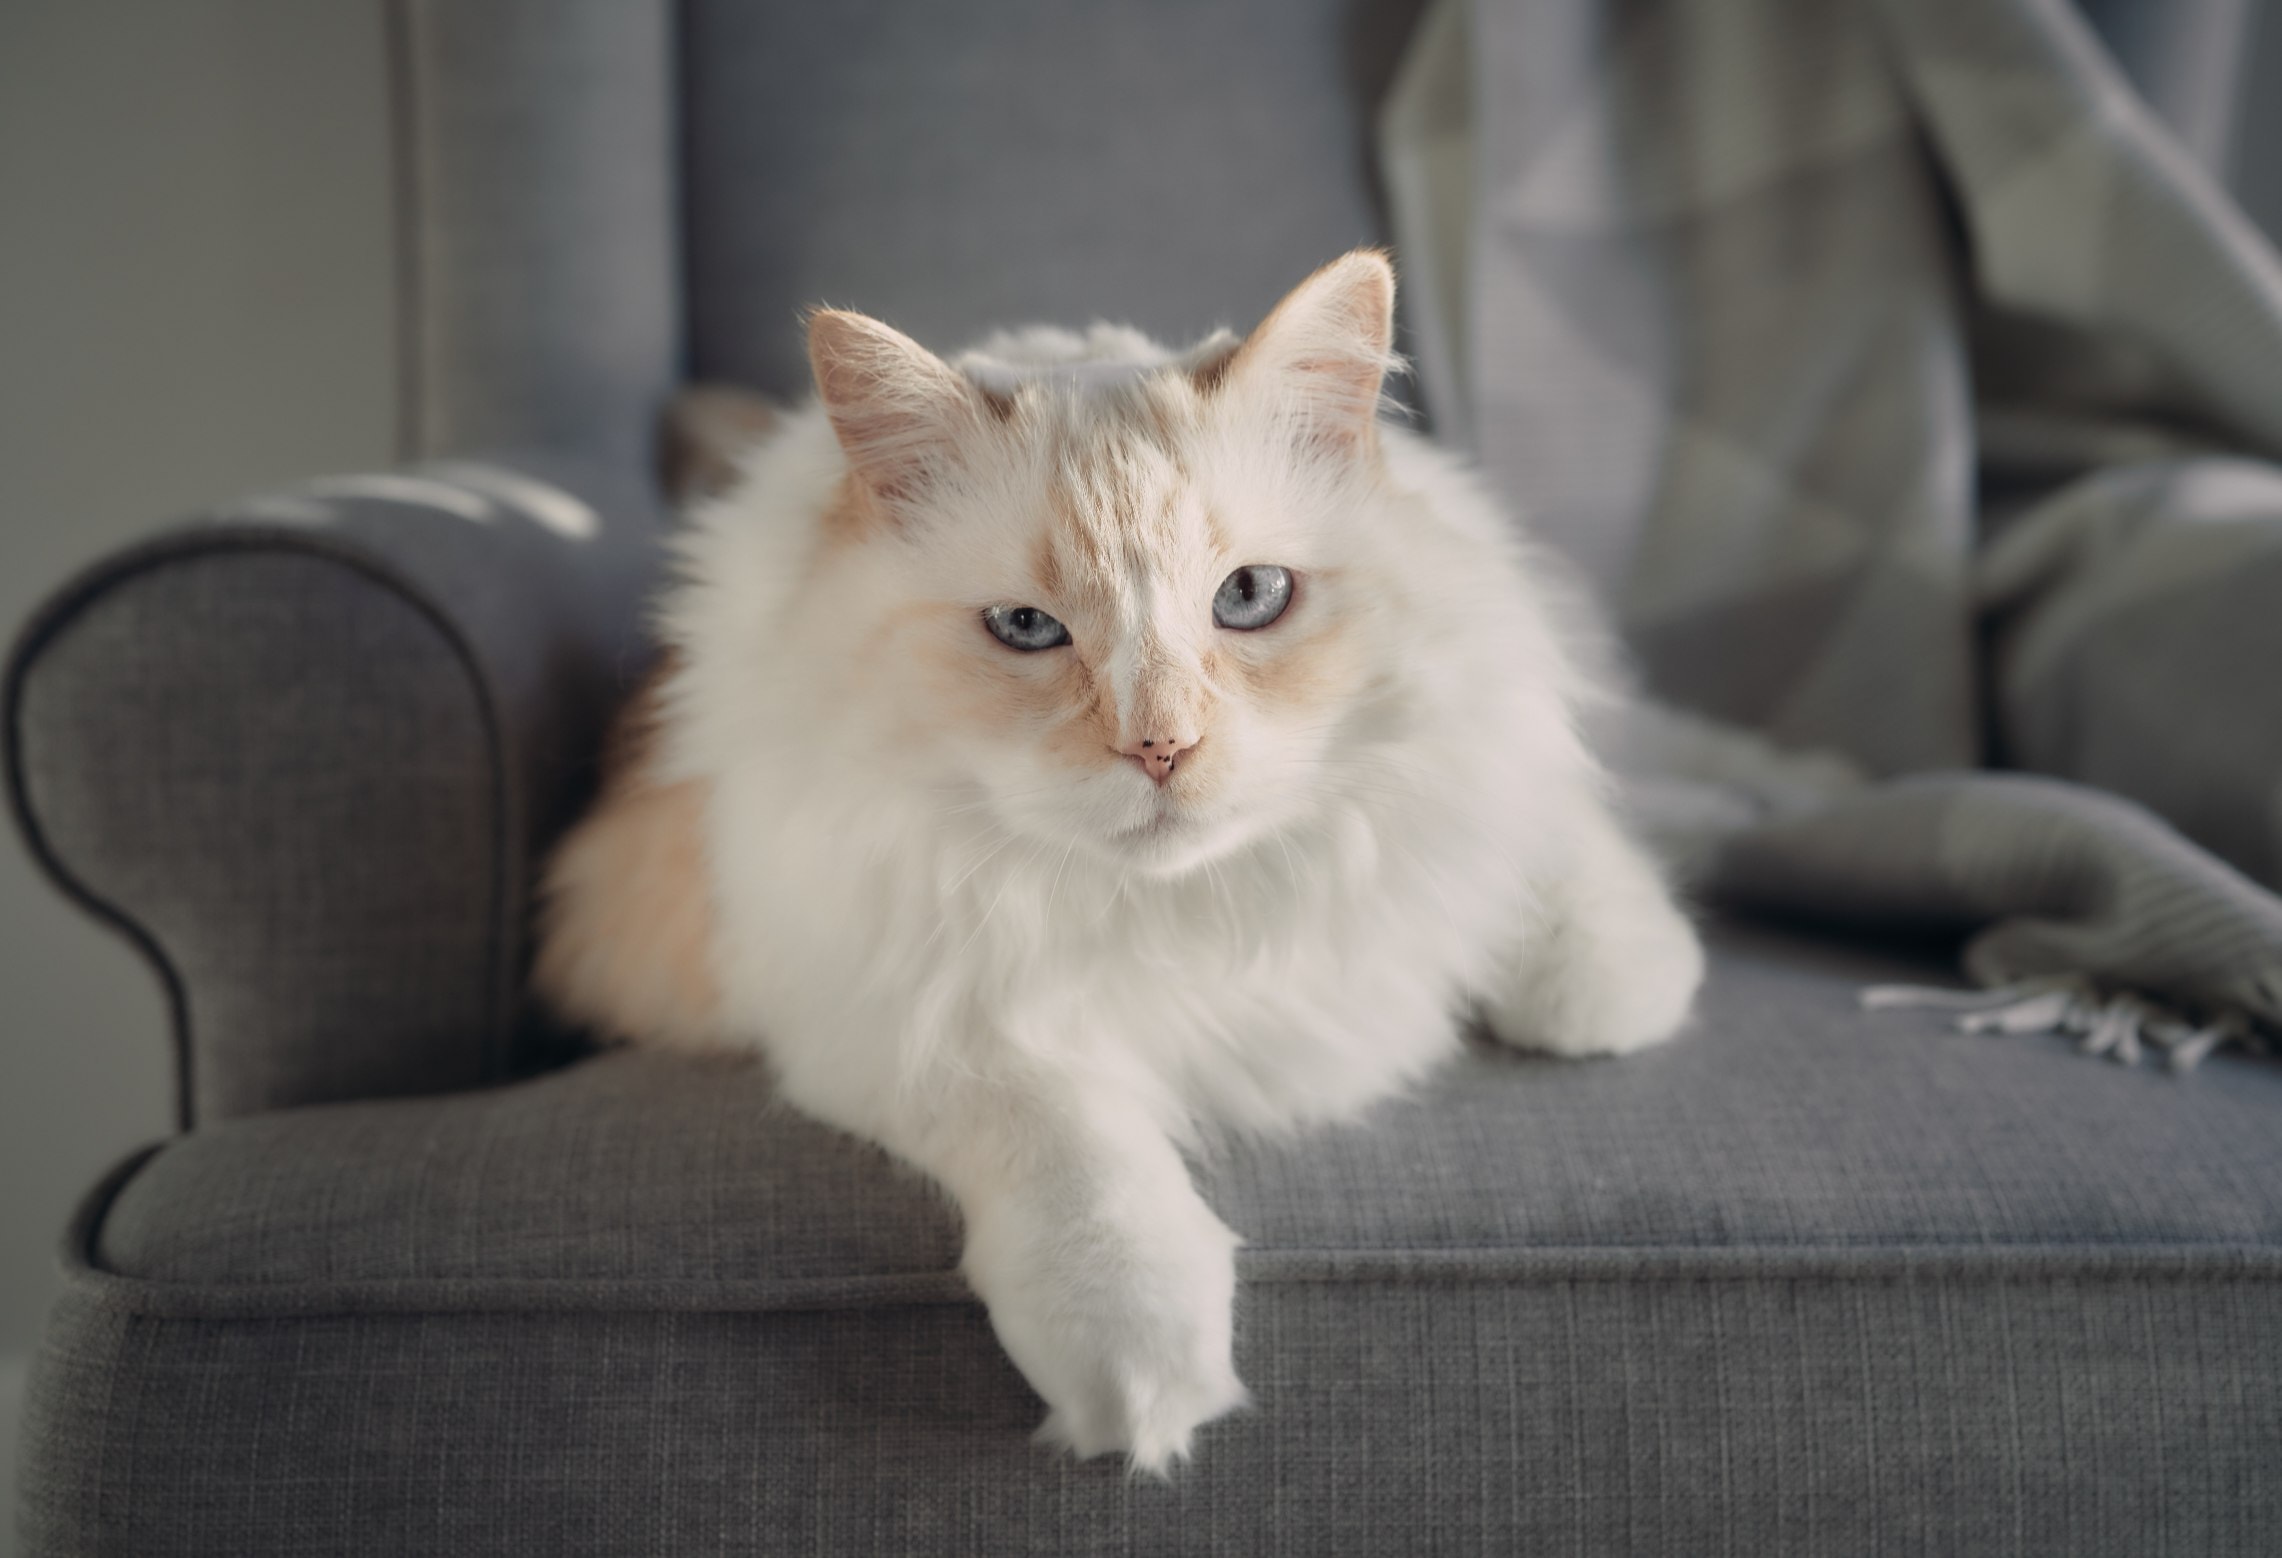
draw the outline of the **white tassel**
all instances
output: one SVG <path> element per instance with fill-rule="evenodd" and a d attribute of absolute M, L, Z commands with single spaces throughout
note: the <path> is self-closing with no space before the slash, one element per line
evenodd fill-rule
<path fill-rule="evenodd" d="M 1864 987 L 1859 996 L 1860 1005 L 1867 1010 L 1938 1010 L 1977 1012 L 2011 1004 L 2029 993 L 2039 993 L 2054 987 L 2054 981 L 2034 980 L 1987 989 L 1964 989 L 1896 984 Z"/>
<path fill-rule="evenodd" d="M 2044 1033 L 2074 1036 L 2083 1052 L 2135 1067 L 2149 1046 L 2161 1052 L 2172 1072 L 2190 1071 L 2215 1048 L 2230 1045 L 2262 1052 L 2266 1042 L 2238 1012 L 2226 1012 L 2205 1025 L 2191 1022 L 2172 1009 L 2131 992 L 2102 996 L 2087 977 L 2071 975 L 2043 977 L 1981 990 L 1964 990 L 1908 985 L 1880 985 L 1863 988 L 1858 999 L 1865 1011 L 1929 1010 L 1955 1013 L 1951 1026 L 1958 1032 L 2000 1035 Z"/>

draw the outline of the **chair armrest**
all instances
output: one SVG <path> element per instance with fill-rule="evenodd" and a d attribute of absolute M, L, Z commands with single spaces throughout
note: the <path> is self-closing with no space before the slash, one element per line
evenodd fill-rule
<path fill-rule="evenodd" d="M 521 1016 L 528 894 L 537 858 L 579 801 L 612 706 L 642 671 L 641 603 L 656 566 L 662 522 L 648 481 L 559 458 L 518 457 L 323 480 L 238 503 L 101 561 L 56 593 L 25 628 L 0 685 L 9 802 L 33 854 L 65 892 L 127 936 L 157 967 L 172 1008 L 184 1125 L 281 1106 L 473 1086 L 507 1073 Z"/>

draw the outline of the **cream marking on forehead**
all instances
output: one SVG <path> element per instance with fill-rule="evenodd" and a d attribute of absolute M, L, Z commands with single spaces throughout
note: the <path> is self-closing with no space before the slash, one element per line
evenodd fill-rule
<path fill-rule="evenodd" d="M 1186 473 L 1167 445 L 1163 427 L 1144 417 L 1141 425 L 1073 425 L 1058 429 L 1053 449 L 1055 523 L 1048 545 L 1084 564 L 1057 570 L 1087 595 L 1096 620 L 1092 667 L 1107 693 L 1121 740 L 1138 736 L 1134 722 L 1165 721 L 1184 698 L 1177 690 L 1189 654 L 1177 621 L 1180 531 L 1187 491 Z"/>
<path fill-rule="evenodd" d="M 1063 441 L 1055 460 L 1056 511 L 1064 517 L 1072 539 L 1097 567 L 1146 568 L 1153 548 L 1162 549 L 1174 543 L 1185 478 L 1178 463 L 1155 441 L 1122 429 L 1110 436 L 1077 434 Z"/>

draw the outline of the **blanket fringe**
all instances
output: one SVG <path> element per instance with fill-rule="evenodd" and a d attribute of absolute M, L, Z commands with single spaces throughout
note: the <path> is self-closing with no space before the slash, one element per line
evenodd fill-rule
<path fill-rule="evenodd" d="M 2054 1033 L 2075 1037 L 2082 1052 L 2136 1066 L 2148 1049 L 2159 1051 L 2172 1072 L 2190 1071 L 2217 1047 L 2231 1046 L 2262 1054 L 2272 1052 L 2272 1043 L 2241 1012 L 2226 1011 L 2201 1024 L 2190 1020 L 2171 1007 L 2130 991 L 2102 993 L 2092 980 L 2079 974 L 2031 979 L 1986 989 L 1966 990 L 1906 985 L 1876 985 L 1860 991 L 1860 1006 L 1869 1011 L 1942 1011 L 1956 1014 L 1952 1025 L 1958 1032 L 1998 1035 Z"/>

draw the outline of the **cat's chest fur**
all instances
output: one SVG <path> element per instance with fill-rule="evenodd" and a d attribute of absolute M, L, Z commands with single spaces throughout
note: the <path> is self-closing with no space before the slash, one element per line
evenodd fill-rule
<path fill-rule="evenodd" d="M 1377 776 L 1264 842 L 1174 882 L 1143 880 L 1076 855 L 977 829 L 944 828 L 941 806 L 769 756 L 720 774 L 709 819 L 724 1026 L 767 1047 L 796 1103 L 852 1130 L 870 1130 L 875 1112 L 933 1073 L 996 1065 L 995 1051 L 1024 1048 L 1115 1077 L 1169 1128 L 1268 1130 L 1347 1115 L 1426 1071 L 1454 1049 L 1468 991 L 1480 988 L 1500 936 L 1528 909 L 1530 858 L 1544 846 L 1500 770 L 1522 712 L 1485 696 L 1441 733 L 1417 738 L 1415 760 L 1433 771 L 1399 791 Z"/>

